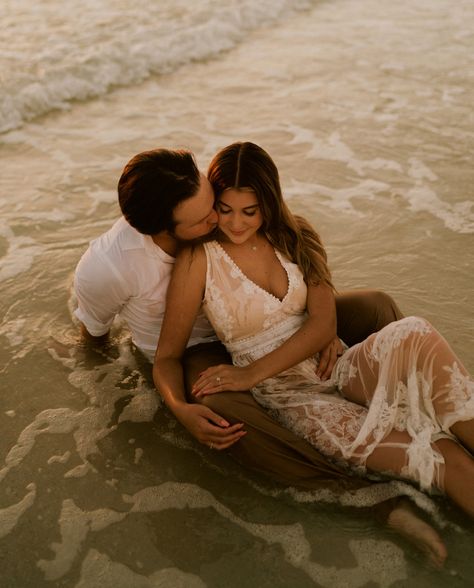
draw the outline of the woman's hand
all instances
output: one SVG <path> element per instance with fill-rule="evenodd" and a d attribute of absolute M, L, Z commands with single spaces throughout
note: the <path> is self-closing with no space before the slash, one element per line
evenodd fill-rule
<path fill-rule="evenodd" d="M 335 364 L 344 351 L 344 347 L 340 339 L 336 336 L 329 344 L 320 351 L 318 367 L 315 374 L 322 380 L 326 380 L 331 377 L 332 371 Z"/>
<path fill-rule="evenodd" d="M 213 366 L 202 372 L 192 388 L 192 393 L 195 397 L 199 398 L 206 395 L 227 391 L 246 391 L 253 387 L 257 382 L 250 366 L 238 367 L 226 364 Z"/>

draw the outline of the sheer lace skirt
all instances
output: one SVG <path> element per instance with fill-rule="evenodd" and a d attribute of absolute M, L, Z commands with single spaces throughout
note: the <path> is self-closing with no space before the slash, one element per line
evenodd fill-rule
<path fill-rule="evenodd" d="M 441 335 L 426 320 L 416 317 L 409 317 L 390 324 L 361 343 L 348 349 L 338 361 L 330 381 L 322 382 L 315 374 L 317 360 L 309 359 L 282 373 L 259 384 L 252 392 L 258 402 L 270 410 L 277 419 L 297 434 L 305 438 L 325 455 L 361 473 L 365 473 L 367 459 L 377 449 L 383 449 L 383 470 L 391 474 L 417 482 L 422 489 L 443 488 L 444 460 L 435 443 L 441 437 L 451 437 L 450 428 L 455 422 L 474 419 L 474 383 Z M 240 353 L 234 349 L 233 354 L 235 365 L 244 365 L 258 358 L 247 349 Z M 283 342 L 274 339 L 272 343 L 274 348 Z M 400 451 L 403 456 L 403 464 L 399 464 Z"/>

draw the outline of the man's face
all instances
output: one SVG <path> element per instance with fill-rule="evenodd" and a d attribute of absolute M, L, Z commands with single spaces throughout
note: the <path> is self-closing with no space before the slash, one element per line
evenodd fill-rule
<path fill-rule="evenodd" d="M 196 194 L 180 203 L 175 209 L 173 215 L 176 224 L 173 235 L 179 240 L 184 241 L 191 241 L 204 236 L 211 232 L 215 227 L 217 223 L 217 214 L 214 208 L 214 194 L 211 185 L 205 176 L 201 173 L 200 180 L 200 186 Z"/>

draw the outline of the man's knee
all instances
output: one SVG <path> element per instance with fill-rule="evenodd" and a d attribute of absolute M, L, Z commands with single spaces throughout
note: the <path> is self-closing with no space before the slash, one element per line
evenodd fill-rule
<path fill-rule="evenodd" d="M 370 291 L 369 301 L 373 308 L 375 313 L 376 330 L 379 330 L 391 322 L 401 319 L 403 315 L 395 301 L 390 295 L 383 291 L 378 290 Z"/>
<path fill-rule="evenodd" d="M 246 392 L 223 392 L 221 393 L 208 395 L 201 398 L 199 402 L 221 416 L 228 420 L 233 424 L 237 422 L 245 422 L 249 417 L 249 412 L 264 411 L 254 400 L 250 393 Z"/>
<path fill-rule="evenodd" d="M 393 298 L 384 292 L 377 290 L 357 290 L 340 293 L 336 297 L 336 303 L 338 327 L 338 336 L 349 345 L 353 345 L 362 341 L 391 322 L 403 317 Z"/>

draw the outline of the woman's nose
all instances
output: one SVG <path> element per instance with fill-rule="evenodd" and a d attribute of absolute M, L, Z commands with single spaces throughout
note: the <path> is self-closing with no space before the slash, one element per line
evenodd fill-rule
<path fill-rule="evenodd" d="M 241 216 L 237 214 L 233 214 L 229 220 L 230 227 L 234 230 L 238 230 L 242 228 L 244 223 L 243 224 L 243 220 Z"/>

